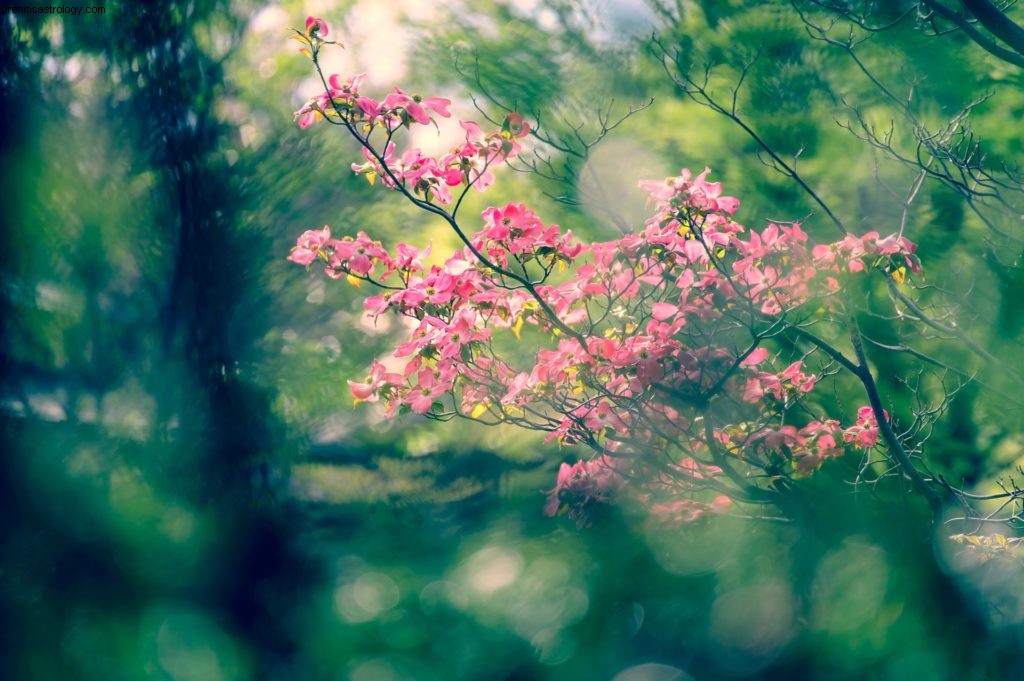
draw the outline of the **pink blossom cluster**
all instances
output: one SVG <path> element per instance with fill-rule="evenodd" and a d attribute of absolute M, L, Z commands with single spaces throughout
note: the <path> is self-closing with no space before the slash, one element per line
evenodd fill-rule
<path fill-rule="evenodd" d="M 378 126 L 390 131 L 402 126 L 408 127 L 413 123 L 428 125 L 432 122 L 431 113 L 444 117 L 449 117 L 450 100 L 437 97 L 424 97 L 408 94 L 398 87 L 379 101 L 361 94 L 360 89 L 365 81 L 366 74 L 360 74 L 344 81 L 339 75 L 333 74 L 328 79 L 328 86 L 324 92 L 308 100 L 295 114 L 295 118 L 301 128 L 305 129 L 317 122 L 325 119 L 335 123 L 345 122 L 365 126 L 366 133 Z"/>
<path fill-rule="evenodd" d="M 654 518 L 671 523 L 692 522 L 712 513 L 724 512 L 731 507 L 731 501 L 726 495 L 718 495 L 708 502 L 680 496 L 694 487 L 696 482 L 722 473 L 722 469 L 712 466 L 702 466 L 689 457 L 671 468 L 682 475 L 678 477 L 663 475 L 656 479 L 643 482 L 635 489 L 631 489 L 626 476 L 633 476 L 625 460 L 601 454 L 594 459 L 577 461 L 573 464 L 562 463 L 558 472 L 555 487 L 547 493 L 545 512 L 550 517 L 564 512 L 581 526 L 589 523 L 589 512 L 598 504 L 611 503 L 626 494 L 649 511 Z"/>
<path fill-rule="evenodd" d="M 767 395 L 779 401 L 784 401 L 791 395 L 798 395 L 808 393 L 813 389 L 817 381 L 816 376 L 803 373 L 803 364 L 799 360 L 789 364 L 782 372 L 757 371 L 746 380 L 742 396 L 743 401 L 755 404 L 761 402 Z M 750 368 L 765 362 L 769 355 L 766 348 L 760 347 L 739 363 L 741 367 Z"/>
<path fill-rule="evenodd" d="M 745 450 L 766 455 L 793 459 L 796 474 L 805 475 L 819 468 L 825 460 L 845 454 L 844 443 L 850 443 L 859 448 L 869 448 L 877 444 L 877 427 L 873 438 L 862 437 L 860 428 L 856 426 L 844 429 L 838 421 L 833 419 L 825 419 L 812 421 L 800 428 L 790 425 L 783 425 L 776 428 L 768 427 L 754 434 L 744 445 Z M 866 409 L 870 412 L 870 407 L 862 407 L 861 412 Z"/>
<path fill-rule="evenodd" d="M 614 495 L 625 487 L 625 480 L 617 470 L 618 460 L 608 456 L 599 456 L 593 459 L 579 461 L 573 464 L 562 463 L 558 471 L 555 488 L 548 493 L 545 511 L 547 515 L 554 516 L 561 510 L 566 509 L 570 518 L 584 524 L 587 517 L 586 511 L 589 505 L 610 501 Z"/>
<path fill-rule="evenodd" d="M 308 100 L 294 115 L 303 130 L 321 120 L 346 127 L 367 142 L 376 130 L 382 130 L 386 137 L 380 151 L 364 144 L 362 151 L 365 163 L 352 163 L 352 170 L 374 183 L 378 178 L 387 187 L 393 189 L 403 188 L 427 200 L 446 206 L 453 201 L 452 189 L 461 186 L 485 190 L 494 180 L 492 167 L 519 154 L 521 150 L 520 140 L 531 132 L 529 124 L 517 113 L 508 113 L 500 128 L 486 132 L 474 121 L 459 121 L 465 138 L 447 153 L 436 157 L 424 154 L 420 149 L 412 148 L 398 154 L 393 138 L 398 129 L 419 125 L 429 126 L 434 122 L 432 116 L 450 117 L 451 100 L 439 97 L 424 97 L 406 92 L 399 87 L 379 100 L 359 93 L 367 74 L 360 74 L 346 80 L 335 74 L 328 77 L 324 92 Z"/>
<path fill-rule="evenodd" d="M 436 418 L 466 417 L 489 423 L 506 423 L 547 433 L 546 443 L 589 446 L 598 457 L 563 465 L 545 506 L 549 515 L 564 511 L 579 521 L 591 505 L 606 502 L 627 485 L 660 517 L 692 520 L 725 508 L 744 466 L 756 468 L 769 458 L 798 475 L 808 474 L 849 447 L 870 448 L 878 442 L 878 426 L 871 407 L 860 408 L 855 425 L 844 428 L 810 399 L 823 375 L 774 339 L 793 321 L 842 307 L 840 278 L 878 269 L 897 277 L 921 271 L 914 245 L 899 234 L 881 238 L 876 232 L 809 249 L 809 237 L 796 223 L 749 230 L 733 219 L 740 202 L 708 179 L 709 169 L 695 175 L 684 169 L 677 177 L 640 183 L 649 192 L 652 214 L 638 231 L 610 241 L 584 242 L 517 202 L 485 209 L 474 232 L 465 229 L 464 247 L 432 265 L 429 251 L 401 242 L 391 251 L 364 233 L 334 240 L 328 227 L 303 233 L 288 259 L 305 267 L 321 261 L 328 276 L 382 288 L 364 302 L 370 317 L 392 314 L 408 319 L 408 335 L 397 344 L 393 371 L 375 360 L 365 381 L 348 383 L 357 401 L 380 402 L 389 416 L 406 410 Z M 365 162 L 352 169 L 427 202 L 430 209 L 450 203 L 452 186 L 487 188 L 493 180 L 492 166 L 519 153 L 518 141 L 531 129 L 516 113 L 507 115 L 501 129 L 484 134 L 474 123 L 462 122 L 466 141 L 447 155 L 429 158 L 416 149 L 397 155 L 393 138 L 400 128 L 429 122 L 431 113 L 447 117 L 449 100 L 411 97 L 398 88 L 380 102 L 361 96 L 359 77 L 343 83 L 333 77 L 325 94 L 299 112 L 300 126 L 311 112 L 338 119 L 360 141 Z M 387 135 L 376 147 L 360 129 L 383 129 Z"/>
<path fill-rule="evenodd" d="M 841 241 L 827 245 L 823 244 L 815 246 L 812 252 L 815 267 L 834 269 L 838 266 L 847 268 L 851 272 L 861 272 L 870 267 L 880 265 L 901 284 L 908 269 L 915 274 L 921 274 L 921 263 L 915 253 L 918 246 L 899 234 L 892 234 L 882 239 L 877 231 L 870 231 L 859 237 L 849 234 Z"/>
<path fill-rule="evenodd" d="M 326 225 L 320 230 L 308 230 L 300 236 L 288 259 L 297 264 L 308 266 L 319 260 L 325 263 L 325 274 L 336 279 L 348 274 L 366 278 L 372 275 L 382 262 L 387 267 L 393 267 L 390 257 L 381 244 L 360 231 L 356 237 L 345 236 L 340 239 L 331 239 L 331 229 Z"/>
<path fill-rule="evenodd" d="M 766 427 L 739 442 L 725 433 L 719 433 L 718 438 L 725 446 L 740 456 L 750 453 L 755 453 L 780 456 L 793 460 L 797 474 L 807 474 L 819 468 L 825 460 L 843 455 L 846 445 L 867 450 L 878 444 L 879 430 L 877 420 L 870 405 L 858 408 L 856 424 L 845 428 L 835 419 L 813 420 L 799 428 L 792 425 L 783 425 L 776 427 Z"/>
<path fill-rule="evenodd" d="M 559 469 L 555 488 L 548 492 L 545 513 L 550 517 L 564 512 L 581 526 L 589 524 L 591 511 L 599 504 L 630 500 L 645 510 L 656 520 L 670 524 L 696 521 L 711 514 L 727 512 L 733 503 L 726 495 L 718 494 L 708 501 L 690 497 L 694 491 L 703 489 L 702 482 L 721 476 L 724 470 L 716 466 L 701 464 L 691 457 L 684 458 L 677 464 L 669 465 L 666 471 L 652 477 L 638 477 L 636 465 L 620 458 L 601 455 L 593 459 L 578 461 L 574 464 L 562 463 Z"/>
<path fill-rule="evenodd" d="M 856 424 L 844 430 L 843 435 L 843 442 L 852 444 L 857 447 L 866 448 L 873 447 L 879 440 L 879 427 L 875 413 L 870 406 L 864 406 L 858 409 Z M 883 411 L 884 416 L 888 420 L 888 413 Z"/>
<path fill-rule="evenodd" d="M 420 149 L 412 148 L 397 156 L 394 143 L 389 140 L 380 154 L 365 145 L 362 149 L 365 163 L 351 165 L 353 172 L 364 176 L 373 184 L 379 177 L 385 186 L 392 189 L 405 188 L 429 201 L 444 205 L 452 204 L 452 188 L 473 186 L 478 191 L 485 191 L 494 181 L 492 166 L 513 158 L 521 152 L 521 146 L 517 139 L 529 133 L 529 127 L 518 114 L 510 113 L 506 118 L 502 127 L 485 133 L 477 123 L 470 121 L 459 121 L 465 135 L 464 141 L 447 153 L 437 157 L 424 155 Z M 390 131 L 394 124 L 422 123 L 421 117 L 404 118 L 392 112 L 396 110 L 383 105 L 369 122 L 367 128 L 371 130 L 376 121 L 383 121 Z M 427 117 L 426 109 L 430 108 L 447 117 L 449 100 L 429 97 L 421 108 L 416 103 L 414 110 Z M 446 102 L 443 109 L 430 102 Z"/>

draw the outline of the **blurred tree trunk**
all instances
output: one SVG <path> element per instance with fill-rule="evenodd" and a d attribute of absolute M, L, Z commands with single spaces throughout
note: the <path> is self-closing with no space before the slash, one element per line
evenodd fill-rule
<path fill-rule="evenodd" d="M 259 326 L 241 317 L 240 301 L 257 285 L 259 237 L 242 233 L 239 220 L 242 201 L 227 165 L 219 159 L 218 144 L 225 135 L 238 133 L 219 124 L 213 108 L 222 88 L 221 63 L 197 46 L 196 29 L 204 22 L 221 27 L 221 38 L 233 40 L 239 23 L 221 3 L 180 3 L 125 3 L 117 20 L 126 27 L 112 48 L 111 63 L 125 74 L 138 68 L 138 77 L 126 112 L 134 123 L 134 143 L 163 181 L 158 187 L 169 210 L 159 228 L 166 231 L 172 275 L 166 289 L 161 331 L 166 363 L 180 367 L 187 378 L 180 393 L 162 399 L 179 425 L 171 433 L 182 440 L 176 452 L 193 452 L 171 479 L 179 489 L 188 489 L 196 505 L 212 507 L 220 520 L 219 569 L 210 570 L 210 583 L 198 586 L 211 606 L 224 612 L 235 632 L 242 635 L 260 655 L 261 678 L 287 666 L 296 648 L 295 632 L 286 627 L 282 615 L 293 606 L 310 569 L 292 548 L 283 509 L 273 504 L 273 482 L 280 445 L 266 394 L 239 379 L 237 355 L 256 339 L 246 332 Z"/>
<path fill-rule="evenodd" d="M 112 332 L 107 345 L 86 350 L 68 347 L 78 360 L 63 367 L 40 365 L 59 389 L 71 394 L 97 373 L 117 373 L 137 378 L 156 404 L 156 423 L 131 466 L 165 497 L 194 512 L 217 539 L 204 548 L 200 578 L 175 585 L 155 579 L 125 557 L 115 538 L 103 535 L 82 542 L 47 510 L 41 515 L 34 510 L 58 501 L 26 499 L 21 462 L 31 456 L 34 447 L 73 451 L 85 437 L 69 403 L 66 424 L 49 424 L 30 412 L 0 411 L 0 492 L 5 508 L 0 525 L 5 555 L 18 555 L 17 567 L 0 576 L 0 603 L 9 633 L 0 642 L 0 652 L 14 679 L 40 666 L 69 679 L 76 669 L 63 650 L 75 612 L 112 608 L 127 622 L 142 618 L 155 602 L 183 602 L 221 627 L 241 645 L 255 679 L 293 675 L 299 632 L 289 625 L 288 613 L 301 606 L 314 576 L 312 566 L 295 545 L 289 507 L 274 498 L 284 446 L 266 394 L 239 376 L 238 359 L 258 339 L 267 320 L 247 315 L 244 307 L 259 296 L 260 235 L 244 234 L 242 212 L 245 201 L 218 149 L 221 142 L 238 131 L 218 121 L 214 109 L 223 88 L 222 62 L 229 52 L 211 56 L 204 34 L 234 44 L 246 23 L 221 2 L 201 2 L 121 3 L 108 8 L 111 32 L 73 17 L 65 20 L 63 54 L 102 56 L 112 90 L 104 122 L 131 162 L 130 175 L 152 174 L 158 181 L 138 189 L 108 180 L 111 192 L 134 192 L 143 226 L 148 244 L 131 244 L 135 253 L 151 246 L 149 265 L 139 267 L 142 285 L 129 295 L 138 307 L 161 306 L 128 354 Z M 22 158 L 40 155 L 22 130 L 35 128 L 30 118 L 41 111 L 61 127 L 70 95 L 37 82 L 41 62 L 28 59 L 14 31 L 5 31 L 0 39 L 0 169 L 7 173 L 23 172 L 11 151 L 20 139 Z M 9 354 L 13 320 L 21 313 L 6 290 L 0 296 L 0 363 L 5 399 L 23 387 L 31 367 Z M 21 219 L 6 201 L 0 202 L 0 273 L 16 273 L 20 234 L 7 221 Z M 71 337 L 101 344 L 86 326 L 112 322 L 97 316 L 98 285 L 82 292 L 88 312 Z M 45 23 L 19 20 L 18 27 L 37 48 Z M 101 415 L 97 442 L 111 452 L 120 446 L 117 435 L 103 431 Z M 41 589 L 43 601 L 26 600 L 27 581 Z M 32 536 L 41 550 L 9 545 Z M 66 514 L 76 514 L 75 500 L 67 500 Z M 94 257 L 107 258 L 101 241 Z M 73 278 L 59 283 L 73 288 Z"/>

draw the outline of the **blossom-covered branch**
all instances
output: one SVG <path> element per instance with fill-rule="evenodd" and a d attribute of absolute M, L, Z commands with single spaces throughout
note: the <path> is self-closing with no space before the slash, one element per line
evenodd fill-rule
<path fill-rule="evenodd" d="M 363 232 L 339 238 L 327 227 L 302 234 L 289 259 L 306 267 L 321 263 L 327 276 L 376 285 L 381 290 L 364 301 L 369 316 L 394 315 L 408 319 L 409 335 L 394 350 L 394 362 L 374 361 L 365 380 L 349 384 L 357 402 L 381 402 L 388 417 L 407 411 L 437 419 L 464 418 L 544 432 L 547 445 L 590 449 L 592 455 L 573 464 L 563 463 L 544 509 L 552 516 L 564 511 L 583 524 L 596 506 L 628 498 L 665 520 L 689 521 L 742 504 L 757 509 L 782 504 L 788 485 L 851 451 L 883 450 L 928 500 L 937 495 L 901 444 L 881 403 L 869 364 L 855 334 L 853 357 L 811 331 L 816 323 L 843 324 L 853 316 L 845 295 L 848 281 L 879 271 L 897 285 L 922 272 L 915 245 L 901 234 L 847 234 L 838 242 L 813 245 L 799 224 L 772 224 L 755 231 L 734 220 L 740 204 L 704 171 L 639 183 L 650 195 L 651 214 L 642 226 L 616 240 L 591 242 L 549 223 L 521 202 L 488 207 L 473 227 L 456 213 L 466 191 L 491 187 L 497 168 L 517 155 L 531 126 L 512 111 L 497 129 L 486 131 L 473 121 L 460 121 L 465 139 L 445 155 L 431 156 L 414 147 L 399 151 L 402 131 L 450 115 L 450 100 L 409 94 L 400 88 L 377 99 L 362 93 L 363 77 L 323 76 L 317 57 L 327 25 L 315 18 L 300 37 L 326 87 L 295 114 L 302 128 L 323 120 L 341 126 L 359 143 L 364 161 L 351 169 L 447 221 L 464 246 L 429 265 L 429 247 L 399 242 L 389 249 Z M 842 377 L 860 387 L 864 405 L 848 410 L 831 402 L 818 387 Z"/>

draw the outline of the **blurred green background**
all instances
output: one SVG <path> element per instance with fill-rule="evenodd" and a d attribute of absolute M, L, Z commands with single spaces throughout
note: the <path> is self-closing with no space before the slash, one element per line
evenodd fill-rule
<path fill-rule="evenodd" d="M 654 106 L 629 120 L 585 160 L 555 157 L 571 186 L 504 170 L 487 202 L 525 201 L 545 218 L 592 238 L 610 238 L 615 228 L 585 201 L 597 185 L 627 223 L 640 224 L 645 207 L 635 181 L 708 166 L 743 203 L 740 221 L 801 220 L 813 237 L 832 240 L 834 230 L 793 183 L 762 165 L 752 141 L 734 124 L 680 95 L 646 40 L 653 32 L 695 65 L 716 64 L 711 81 L 724 89 L 758 53 L 737 102 L 747 121 L 786 157 L 800 152 L 800 168 L 855 230 L 895 231 L 910 170 L 891 163 L 840 127 L 852 105 L 883 126 L 894 119 L 891 106 L 844 54 L 812 40 L 787 2 L 449 2 L 165 2 L 107 2 L 104 16 L 3 15 L 0 73 L 0 324 L 0 539 L 0 677 L 14 679 L 351 679 L 355 681 L 481 679 L 1014 679 L 1024 663 L 1024 573 L 1019 559 L 977 561 L 948 546 L 911 501 L 867 495 L 822 495 L 815 528 L 721 518 L 681 529 L 653 524 L 627 511 L 610 511 L 582 532 L 570 521 L 542 517 L 543 496 L 561 459 L 579 456 L 518 432 L 403 417 L 386 421 L 375 407 L 354 408 L 346 384 L 384 352 L 399 330 L 362 321 L 360 290 L 308 274 L 284 260 L 298 232 L 322 225 L 447 249 L 454 243 L 443 227 L 348 172 L 357 150 L 334 129 L 297 130 L 290 113 L 318 89 L 308 63 L 285 38 L 309 14 L 322 15 L 345 46 L 325 56 L 327 72 L 370 74 L 365 91 L 386 92 L 393 84 L 453 98 L 456 117 L 477 118 L 482 89 L 565 132 L 612 101 L 619 112 L 655 97 Z M 1024 105 L 1020 70 L 992 58 L 959 35 L 927 37 L 910 21 L 864 45 L 863 58 L 901 92 L 916 81 L 915 105 L 924 120 L 943 120 L 977 96 L 992 93 L 971 119 L 995 159 L 1021 160 Z M 948 187 L 925 184 L 907 226 L 934 281 L 967 305 L 966 325 L 985 348 L 1019 368 L 1024 286 L 1016 247 L 999 243 Z M 983 386 L 961 390 L 930 441 L 928 459 L 952 478 L 984 490 L 1023 459 L 1020 410 Z M 902 356 L 873 355 L 895 410 L 907 409 Z M 1003 375 L 955 351 L 961 366 L 1004 392 Z M 474 195 L 467 216 L 488 205 Z"/>

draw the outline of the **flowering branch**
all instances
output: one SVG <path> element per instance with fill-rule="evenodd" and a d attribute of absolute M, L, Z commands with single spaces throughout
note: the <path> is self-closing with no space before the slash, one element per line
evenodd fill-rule
<path fill-rule="evenodd" d="M 708 179 L 710 170 L 639 183 L 649 194 L 652 213 L 641 228 L 609 242 L 583 242 L 517 202 L 485 209 L 474 231 L 456 216 L 468 189 L 484 191 L 495 181 L 495 169 L 520 155 L 521 141 L 535 128 L 513 111 L 487 133 L 475 121 L 460 121 L 465 138 L 448 153 L 429 157 L 416 148 L 397 151 L 402 132 L 450 115 L 450 100 L 395 91 L 377 100 L 362 93 L 363 75 L 344 80 L 323 74 L 318 57 L 329 28 L 313 17 L 299 37 L 325 88 L 295 113 L 301 128 L 323 120 L 341 127 L 359 144 L 365 163 L 351 165 L 355 173 L 398 193 L 423 211 L 442 217 L 464 245 L 441 263 L 427 266 L 429 251 L 402 242 L 389 249 L 363 232 L 335 239 L 329 227 L 303 233 L 288 259 L 305 267 L 321 262 L 327 276 L 380 288 L 363 303 L 369 316 L 394 315 L 406 319 L 410 332 L 387 362 L 374 361 L 364 382 L 348 382 L 356 402 L 381 402 L 388 417 L 407 411 L 437 419 L 463 418 L 543 432 L 547 443 L 593 450 L 595 457 L 561 465 L 544 509 L 550 515 L 565 513 L 585 525 L 595 507 L 629 500 L 668 522 L 692 521 L 712 513 L 770 516 L 769 509 L 791 507 L 786 497 L 800 480 L 849 451 L 883 451 L 937 515 L 947 488 L 918 471 L 883 405 L 845 289 L 857 278 L 880 271 L 895 288 L 922 272 L 915 245 L 899 232 L 885 237 L 874 231 L 815 246 L 798 224 L 770 224 L 758 232 L 735 221 L 739 200 Z M 860 384 L 866 404 L 850 415 L 821 397 L 820 385 L 841 380 L 843 370 Z M 853 359 L 810 328 L 821 322 L 849 327 Z"/>

